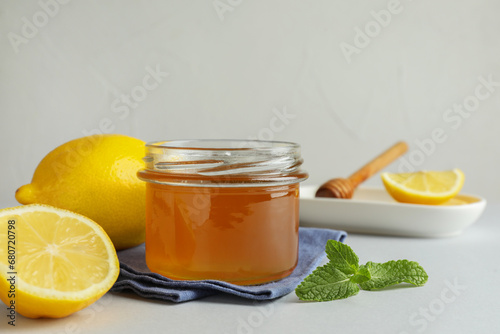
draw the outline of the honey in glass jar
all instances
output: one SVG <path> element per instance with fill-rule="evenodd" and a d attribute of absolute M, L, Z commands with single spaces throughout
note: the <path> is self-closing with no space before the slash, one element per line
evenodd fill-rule
<path fill-rule="evenodd" d="M 257 284 L 281 279 L 291 274 L 297 263 L 298 254 L 299 200 L 299 182 L 307 179 L 307 173 L 301 170 L 302 159 L 299 145 L 285 142 L 222 140 L 178 140 L 147 143 L 146 148 L 146 168 L 138 172 L 139 178 L 147 182 L 146 189 L 146 261 L 150 270 L 170 278 L 180 280 L 197 280 L 214 279 L 239 284 Z"/>

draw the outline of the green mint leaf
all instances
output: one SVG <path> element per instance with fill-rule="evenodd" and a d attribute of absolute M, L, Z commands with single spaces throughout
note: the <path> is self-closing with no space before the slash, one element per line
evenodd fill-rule
<path fill-rule="evenodd" d="M 295 290 L 296 294 L 301 300 L 314 301 L 329 301 L 337 299 L 342 299 L 357 294 L 359 291 L 359 286 L 351 281 L 349 277 L 330 263 L 329 263 L 321 267 L 316 268 L 313 273 L 306 277 L 302 282 Z"/>
<path fill-rule="evenodd" d="M 337 241 L 333 240 L 328 240 L 326 246 L 326 250 L 327 256 L 333 266 L 345 274 L 354 274 L 358 271 L 359 265 L 359 258 L 349 246 Z"/>
<path fill-rule="evenodd" d="M 361 265 L 358 270 L 354 275 L 350 277 L 351 282 L 355 283 L 360 284 L 367 281 L 371 279 L 371 274 L 369 270 L 365 265 Z"/>
<path fill-rule="evenodd" d="M 371 274 L 371 279 L 360 284 L 360 287 L 364 290 L 369 290 L 385 288 L 391 285 L 398 284 L 403 282 L 412 284 L 416 286 L 422 286 L 427 282 L 428 276 L 424 269 L 416 262 L 405 260 L 400 260 L 396 261 L 391 261 L 380 264 L 381 263 L 367 262 L 366 266 Z"/>

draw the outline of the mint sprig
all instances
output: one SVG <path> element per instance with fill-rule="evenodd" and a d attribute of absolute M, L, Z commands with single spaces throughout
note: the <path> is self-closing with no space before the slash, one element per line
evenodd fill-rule
<path fill-rule="evenodd" d="M 328 240 L 326 247 L 326 251 L 329 262 L 325 265 L 317 268 L 299 284 L 295 291 L 300 300 L 317 301 L 327 301 L 346 298 L 357 294 L 360 289 L 367 290 L 381 289 L 395 284 L 404 283 L 408 283 L 418 286 L 422 286 L 427 282 L 428 276 L 424 269 L 416 262 L 406 260 L 390 261 L 383 263 L 366 262 L 366 265 L 359 265 L 359 258 L 349 246 L 334 240 Z"/>

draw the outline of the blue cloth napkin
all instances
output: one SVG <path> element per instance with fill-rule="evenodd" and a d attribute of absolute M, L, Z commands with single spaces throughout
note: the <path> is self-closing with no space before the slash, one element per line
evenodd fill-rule
<path fill-rule="evenodd" d="M 215 280 L 189 281 L 183 281 L 173 280 L 152 272 L 148 269 L 145 259 L 145 248 L 144 244 L 136 247 L 118 252 L 120 263 L 120 276 L 112 288 L 111 292 L 132 291 L 142 297 L 175 302 L 183 302 L 222 293 L 234 295 L 253 300 L 269 300 L 283 296 L 293 291 L 299 283 L 317 267 L 326 256 L 325 249 L 326 242 L 331 239 L 343 242 L 347 235 L 347 232 L 327 229 L 311 228 L 301 228 L 299 230 L 299 254 L 297 266 L 290 276 L 278 281 L 257 285 L 241 286 Z"/>

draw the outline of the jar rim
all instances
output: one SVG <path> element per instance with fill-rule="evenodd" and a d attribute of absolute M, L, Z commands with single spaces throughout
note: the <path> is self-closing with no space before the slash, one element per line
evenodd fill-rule
<path fill-rule="evenodd" d="M 306 179 L 308 175 L 300 168 L 303 161 L 300 150 L 300 145 L 292 142 L 276 141 L 243 140 L 223 139 L 183 139 L 177 140 L 154 141 L 146 143 L 145 169 L 138 172 L 138 177 L 142 180 L 149 182 L 165 184 L 189 186 L 251 186 L 282 185 L 300 182 Z"/>
<path fill-rule="evenodd" d="M 187 150 L 209 151 L 213 150 L 218 151 L 233 151 L 256 150 L 297 149 L 301 147 L 297 143 L 281 141 L 246 140 L 238 139 L 174 139 L 176 140 L 153 141 L 146 143 L 146 147 Z M 227 145 L 220 145 L 224 143 Z"/>

